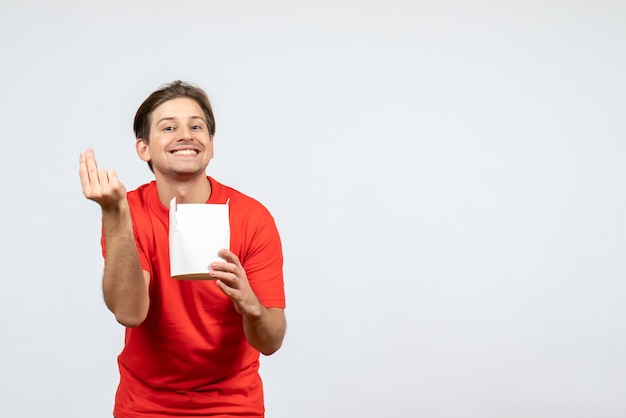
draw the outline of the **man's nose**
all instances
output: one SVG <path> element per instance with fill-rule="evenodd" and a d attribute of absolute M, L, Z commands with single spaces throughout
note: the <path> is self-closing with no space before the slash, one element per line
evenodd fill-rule
<path fill-rule="evenodd" d="M 191 139 L 193 138 L 193 134 L 191 129 L 189 128 L 191 127 L 183 126 L 180 130 L 180 139 Z"/>

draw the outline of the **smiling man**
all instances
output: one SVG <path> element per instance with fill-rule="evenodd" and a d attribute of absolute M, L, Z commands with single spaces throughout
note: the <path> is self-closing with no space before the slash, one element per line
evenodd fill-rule
<path fill-rule="evenodd" d="M 203 90 L 188 83 L 175 81 L 152 93 L 137 110 L 134 123 L 137 155 L 153 170 L 155 180 L 128 193 L 113 170 L 98 169 L 93 150 L 89 149 L 80 155 L 80 177 L 84 196 L 102 206 L 102 217 L 104 269 L 102 284 L 105 303 L 119 322 L 126 327 L 125 345 L 118 359 L 120 378 L 113 414 L 118 418 L 161 417 L 264 417 L 263 389 L 258 371 L 260 353 L 270 355 L 280 348 L 285 334 L 284 297 L 281 242 L 272 216 L 262 204 L 206 175 L 206 169 L 213 156 L 215 121 L 210 103 Z M 169 255 L 169 201 L 175 197 L 178 203 L 229 203 L 231 246 L 218 252 L 224 262 L 212 262 L 208 268 L 212 280 L 175 280 L 170 276 Z"/>

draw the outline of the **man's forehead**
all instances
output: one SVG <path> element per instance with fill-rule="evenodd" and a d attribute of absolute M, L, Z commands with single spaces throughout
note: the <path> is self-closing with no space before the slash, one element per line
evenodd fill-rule
<path fill-rule="evenodd" d="M 177 98 L 166 101 L 155 108 L 152 113 L 152 119 L 158 123 L 163 120 L 186 119 L 200 119 L 206 122 L 205 114 L 201 107 L 194 99 L 186 98 Z"/>

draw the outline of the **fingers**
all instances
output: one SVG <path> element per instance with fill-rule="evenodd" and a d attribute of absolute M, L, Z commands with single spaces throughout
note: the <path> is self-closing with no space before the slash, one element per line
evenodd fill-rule
<path fill-rule="evenodd" d="M 229 282 L 230 282 L 240 276 L 245 276 L 245 272 L 238 258 L 234 253 L 227 249 L 223 249 L 218 252 L 219 256 L 223 258 L 226 262 L 214 262 L 209 265 L 210 273 L 216 278 L 225 278 Z"/>
<path fill-rule="evenodd" d="M 88 176 L 91 186 L 98 184 L 100 181 L 98 174 L 98 169 L 93 150 L 89 149 L 86 154 L 85 159 L 85 163 Z"/>
<path fill-rule="evenodd" d="M 246 284 L 247 282 L 246 274 L 237 256 L 232 251 L 225 249 L 221 249 L 218 254 L 221 257 L 225 259 L 225 262 L 214 262 L 209 265 L 210 270 L 209 275 L 231 288 L 240 288 Z"/>
<path fill-rule="evenodd" d="M 224 294 L 231 298 L 237 311 L 243 315 L 258 315 L 260 310 L 262 310 L 262 306 L 251 288 L 245 271 L 238 257 L 231 251 L 227 249 L 223 249 L 219 251 L 218 255 L 226 260 L 223 262 L 214 262 L 210 264 L 210 268 L 209 275 L 216 279 L 216 284 Z"/>
<path fill-rule="evenodd" d="M 80 154 L 80 163 L 79 172 L 82 188 L 83 186 L 83 191 L 87 190 L 91 188 L 98 187 L 101 183 L 101 179 L 105 181 L 107 177 L 104 170 L 98 170 L 98 169 L 94 153 L 92 149 L 88 149 Z"/>
<path fill-rule="evenodd" d="M 219 251 L 218 255 L 223 258 L 229 263 L 235 264 L 238 268 L 242 268 L 240 261 L 236 255 L 231 251 L 227 249 L 223 249 Z"/>
<path fill-rule="evenodd" d="M 119 180 L 116 174 L 113 170 L 109 170 L 99 169 L 92 149 L 88 149 L 80 154 L 80 159 L 79 172 L 82 189 L 85 197 L 98 203 L 104 208 L 117 204 L 125 195 L 125 189 Z"/>
<path fill-rule="evenodd" d="M 81 184 L 83 191 L 89 190 L 92 184 L 92 177 L 94 174 L 94 168 L 97 167 L 93 153 L 94 150 L 88 149 L 84 152 L 81 152 L 80 156 L 79 167 L 79 173 Z"/>
<path fill-rule="evenodd" d="M 235 297 L 237 294 L 237 290 L 233 288 L 220 279 L 216 280 L 216 285 L 221 289 L 223 293 L 230 297 L 231 299 Z"/>
<path fill-rule="evenodd" d="M 241 276 L 234 273 L 212 270 L 208 273 L 216 279 L 216 285 L 221 291 L 233 301 L 236 311 L 243 315 L 258 315 L 261 308 L 261 304 L 251 288 L 242 269 L 237 271 L 243 276 Z M 229 263 L 228 266 L 234 266 Z"/>
<path fill-rule="evenodd" d="M 101 184 L 109 184 L 112 188 L 116 188 L 117 187 L 121 184 L 114 170 L 109 169 L 107 170 L 99 170 L 98 174 Z"/>
<path fill-rule="evenodd" d="M 212 263 L 210 266 L 209 275 L 213 278 L 218 279 L 223 281 L 231 287 L 235 285 L 239 278 L 241 271 L 238 267 L 231 263 L 224 263 L 221 262 L 217 263 Z"/>
<path fill-rule="evenodd" d="M 243 315 L 250 315 L 258 317 L 264 309 L 253 291 L 250 287 L 246 279 L 230 275 L 232 277 L 225 276 L 216 280 L 216 284 L 221 291 L 233 301 L 236 311 Z"/>

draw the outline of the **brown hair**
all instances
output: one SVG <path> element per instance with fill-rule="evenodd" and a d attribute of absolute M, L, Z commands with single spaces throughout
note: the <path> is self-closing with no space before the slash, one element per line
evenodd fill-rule
<path fill-rule="evenodd" d="M 144 139 L 148 144 L 150 131 L 151 115 L 156 108 L 167 101 L 179 98 L 189 98 L 194 100 L 198 103 L 205 115 L 209 134 L 214 137 L 215 131 L 215 120 L 210 102 L 206 94 L 202 89 L 187 82 L 176 80 L 163 86 L 154 92 L 141 104 L 136 113 L 133 126 L 136 139 Z M 148 165 L 152 171 L 152 165 L 149 160 Z"/>

